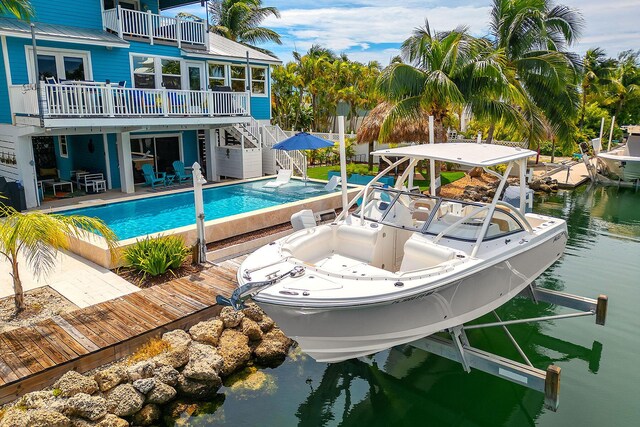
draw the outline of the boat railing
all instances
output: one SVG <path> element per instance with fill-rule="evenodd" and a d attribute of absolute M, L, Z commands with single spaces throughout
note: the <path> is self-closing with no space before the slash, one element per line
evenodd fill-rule
<path fill-rule="evenodd" d="M 488 210 L 492 205 L 485 205 L 477 208 L 447 227 L 442 231 L 433 239 L 433 243 L 437 244 L 441 239 L 443 237 L 451 231 L 480 213 L 485 210 Z"/>

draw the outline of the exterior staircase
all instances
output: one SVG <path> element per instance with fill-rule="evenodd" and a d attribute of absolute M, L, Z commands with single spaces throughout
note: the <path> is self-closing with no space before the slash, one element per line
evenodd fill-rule
<path fill-rule="evenodd" d="M 294 174 L 304 176 L 306 158 L 302 151 L 298 150 L 292 151 L 276 150 L 272 150 L 271 147 L 290 136 L 277 125 L 264 125 L 262 128 L 262 144 L 267 149 L 263 151 L 263 172 L 266 174 L 273 174 L 277 173 L 277 169 L 285 169 L 292 170 Z"/>

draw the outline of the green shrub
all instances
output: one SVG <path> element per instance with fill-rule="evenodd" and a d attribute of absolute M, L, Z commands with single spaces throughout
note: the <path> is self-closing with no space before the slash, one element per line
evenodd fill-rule
<path fill-rule="evenodd" d="M 373 176 L 377 175 L 377 170 L 370 171 L 367 164 L 349 163 L 346 168 L 347 174 L 349 177 L 354 174 L 365 175 L 371 175 Z M 332 171 L 340 171 L 340 167 L 336 166 L 329 169 Z"/>
<path fill-rule="evenodd" d="M 190 249 L 186 247 L 182 239 L 175 236 L 162 236 L 155 238 L 146 238 L 137 242 L 125 250 L 124 255 L 127 266 L 142 272 L 146 275 L 156 276 L 163 274 L 168 270 L 172 270 L 181 266 L 190 253 Z"/>

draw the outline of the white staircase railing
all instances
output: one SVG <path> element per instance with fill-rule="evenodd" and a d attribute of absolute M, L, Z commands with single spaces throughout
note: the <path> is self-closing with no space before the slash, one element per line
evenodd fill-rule
<path fill-rule="evenodd" d="M 294 151 L 274 150 L 274 153 L 277 166 L 284 169 L 289 169 L 295 172 L 297 171 L 300 175 L 304 175 L 306 158 L 302 152 L 298 150 Z M 263 146 L 269 148 L 270 148 L 277 143 L 289 137 L 278 125 L 273 125 L 269 126 L 262 126 L 264 138 L 263 139 Z"/>
<path fill-rule="evenodd" d="M 242 137 L 247 139 L 256 147 L 261 147 L 262 145 L 261 127 L 260 123 L 256 121 L 253 117 L 250 117 L 250 123 L 242 123 L 233 125 L 233 128 L 237 130 Z"/>

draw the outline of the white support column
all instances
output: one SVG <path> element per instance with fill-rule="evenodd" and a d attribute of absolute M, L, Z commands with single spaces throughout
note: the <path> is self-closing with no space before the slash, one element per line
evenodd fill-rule
<path fill-rule="evenodd" d="M 526 191 L 527 187 L 526 182 L 526 177 L 527 159 L 525 158 L 520 160 L 519 165 L 520 197 L 520 201 L 519 208 L 523 216 L 526 214 L 526 208 L 527 204 L 526 197 Z"/>
<path fill-rule="evenodd" d="M 430 196 L 437 196 L 437 190 L 438 184 L 436 181 L 436 177 L 435 162 L 432 158 L 429 162 L 430 164 Z M 429 143 L 434 145 L 435 141 L 434 117 L 429 115 Z"/>
<path fill-rule="evenodd" d="M 219 181 L 219 178 L 217 164 L 217 137 L 215 129 L 205 129 L 205 141 L 206 163 L 206 176 L 209 181 Z"/>
<path fill-rule="evenodd" d="M 345 135 L 344 129 L 345 125 L 344 120 L 344 116 L 339 116 L 338 120 L 340 155 L 340 161 L 341 183 L 341 192 L 342 204 L 343 212 L 348 209 L 348 194 L 347 183 L 346 158 Z"/>
<path fill-rule="evenodd" d="M 103 146 L 105 161 L 105 175 L 107 183 L 107 188 L 112 190 L 112 183 L 110 157 L 108 141 L 108 136 L 105 132 L 103 135 Z"/>
<path fill-rule="evenodd" d="M 119 167 L 120 171 L 121 191 L 124 193 L 130 194 L 135 192 L 133 173 L 133 168 L 131 150 L 130 133 L 128 132 L 117 133 L 117 147 Z"/>

